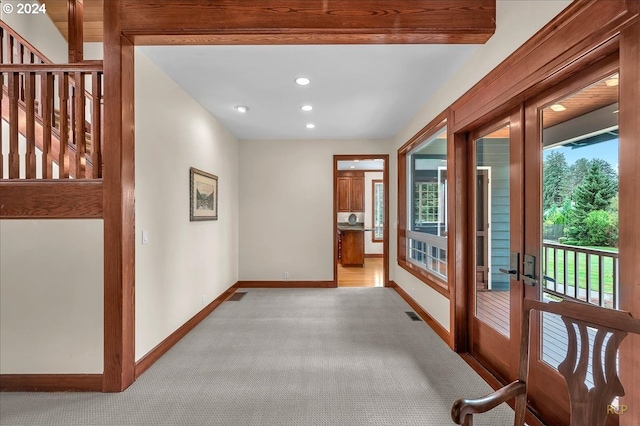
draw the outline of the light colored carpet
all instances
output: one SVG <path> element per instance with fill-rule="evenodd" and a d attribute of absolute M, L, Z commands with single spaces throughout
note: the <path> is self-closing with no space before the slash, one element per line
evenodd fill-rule
<path fill-rule="evenodd" d="M 450 425 L 450 407 L 456 398 L 480 396 L 491 391 L 488 385 L 423 322 L 412 322 L 404 312 L 412 310 L 391 288 L 340 288 L 336 289 L 247 289 L 248 294 L 239 302 L 226 301 L 147 371 L 125 392 L 117 394 L 85 393 L 0 393 L 0 424 L 5 425 L 306 425 Z M 500 425 L 513 423 L 513 412 L 504 404 L 490 413 L 475 417 L 476 425 Z"/>

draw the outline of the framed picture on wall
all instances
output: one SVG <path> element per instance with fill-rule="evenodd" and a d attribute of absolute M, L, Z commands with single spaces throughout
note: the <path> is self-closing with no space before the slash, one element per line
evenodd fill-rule
<path fill-rule="evenodd" d="M 218 177 L 214 175 L 197 169 L 192 167 L 190 170 L 190 221 L 214 220 L 218 220 Z"/>

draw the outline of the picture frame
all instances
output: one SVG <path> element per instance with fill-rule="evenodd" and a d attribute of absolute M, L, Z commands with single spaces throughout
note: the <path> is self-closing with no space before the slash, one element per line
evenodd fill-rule
<path fill-rule="evenodd" d="M 190 221 L 218 220 L 218 177 L 214 175 L 192 167 L 190 169 Z"/>

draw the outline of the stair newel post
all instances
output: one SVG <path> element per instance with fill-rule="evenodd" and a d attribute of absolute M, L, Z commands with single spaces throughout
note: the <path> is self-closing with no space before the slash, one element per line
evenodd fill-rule
<path fill-rule="evenodd" d="M 59 179 L 69 179 L 69 164 L 68 141 L 69 132 L 68 111 L 69 83 L 68 73 L 64 72 L 60 72 L 58 76 L 58 95 L 60 99 L 59 112 L 60 129 L 59 134 L 60 145 L 59 156 Z"/>
<path fill-rule="evenodd" d="M 68 0 L 68 17 L 67 21 L 68 25 L 68 57 L 69 63 L 83 62 L 83 0 Z"/>
<path fill-rule="evenodd" d="M 54 77 L 52 73 L 48 72 L 43 72 L 40 77 L 41 83 L 41 98 L 40 105 L 42 118 L 43 136 L 42 165 L 42 179 L 52 179 L 52 169 L 53 159 L 51 149 L 52 118 L 53 112 L 54 84 Z"/>
<path fill-rule="evenodd" d="M 76 160 L 76 179 L 86 178 L 86 154 L 85 121 L 85 84 L 84 80 L 85 76 L 83 72 L 77 71 L 74 73 L 75 85 L 75 89 L 74 93 L 75 97 L 74 101 L 75 109 L 75 124 Z"/>
<path fill-rule="evenodd" d="M 9 179 L 19 179 L 20 175 L 20 163 L 18 143 L 18 136 L 19 132 L 18 123 L 19 86 L 19 72 L 11 72 L 7 74 L 9 78 L 8 85 L 9 107 L 9 124 L 10 128 L 9 137 L 9 152 L 8 157 Z"/>
<path fill-rule="evenodd" d="M 91 155 L 93 166 L 93 178 L 98 179 L 102 177 L 102 153 L 101 140 L 102 118 L 102 108 L 101 103 L 102 95 L 102 81 L 100 73 L 94 71 L 92 74 L 92 112 L 91 135 Z"/>
<path fill-rule="evenodd" d="M 36 76 L 34 72 L 24 72 L 25 92 L 26 120 L 26 147 L 25 170 L 25 175 L 26 179 L 36 179 L 36 151 L 35 128 L 35 100 Z"/>

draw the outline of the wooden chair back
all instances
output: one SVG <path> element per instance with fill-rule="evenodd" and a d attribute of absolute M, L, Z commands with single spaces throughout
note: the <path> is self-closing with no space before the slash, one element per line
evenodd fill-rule
<path fill-rule="evenodd" d="M 515 397 L 515 416 L 514 425 L 521 426 L 525 423 L 527 382 L 530 353 L 530 325 L 531 311 L 545 312 L 560 315 L 567 329 L 568 347 L 565 359 L 558 365 L 558 371 L 564 376 L 569 392 L 571 426 L 595 425 L 605 425 L 608 406 L 616 396 L 624 396 L 624 390 L 617 371 L 617 353 L 622 341 L 628 333 L 640 334 L 640 320 L 633 318 L 629 312 L 607 309 L 574 301 L 546 302 L 526 299 L 523 304 L 523 313 L 518 380 L 484 397 L 477 399 L 460 399 L 455 402 L 452 409 L 452 418 L 456 424 L 471 426 L 473 422 L 473 414 L 485 412 Z M 588 360 L 592 358 L 592 368 L 593 388 L 589 389 L 587 385 Z M 590 333 L 595 333 L 592 346 L 589 336 Z"/>

